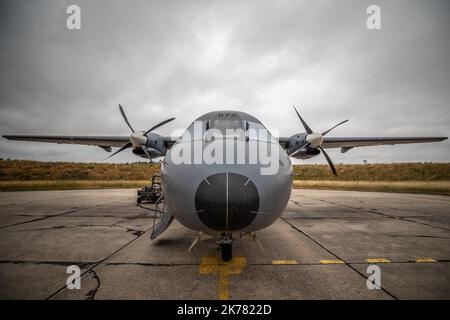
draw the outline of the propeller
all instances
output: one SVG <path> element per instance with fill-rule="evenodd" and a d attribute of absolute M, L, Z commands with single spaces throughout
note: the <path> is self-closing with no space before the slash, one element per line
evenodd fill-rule
<path fill-rule="evenodd" d="M 122 106 L 119 103 L 119 109 L 122 116 L 124 120 L 130 129 L 131 129 L 132 133 L 136 132 L 135 131 L 132 127 L 130 123 L 127 118 Z"/>
<path fill-rule="evenodd" d="M 305 143 L 289 155 L 292 156 L 308 148 L 318 149 L 321 151 L 329 165 L 334 175 L 337 175 L 337 171 L 332 161 L 329 156 L 323 148 L 322 146 L 323 142 L 323 137 L 331 131 L 337 127 L 349 121 L 348 119 L 341 122 L 337 124 L 331 128 L 321 133 L 314 132 L 307 124 L 304 120 L 300 115 L 295 106 L 293 106 L 295 111 L 297 114 L 307 134 L 306 136 Z"/>
<path fill-rule="evenodd" d="M 124 145 L 112 154 L 103 160 L 105 160 L 117 154 L 130 147 L 138 148 L 142 149 L 149 159 L 151 160 L 150 155 L 146 147 L 146 144 L 148 139 L 147 134 L 156 129 L 162 126 L 175 119 L 175 117 L 170 118 L 160 122 L 146 131 L 135 131 L 131 125 L 122 107 L 119 103 L 119 109 L 123 119 L 132 132 L 130 136 L 130 141 Z"/>

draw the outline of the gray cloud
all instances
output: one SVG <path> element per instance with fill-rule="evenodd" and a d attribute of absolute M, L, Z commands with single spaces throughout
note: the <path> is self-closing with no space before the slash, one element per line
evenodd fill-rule
<path fill-rule="evenodd" d="M 117 103 L 123 104 L 134 127 L 144 130 L 164 118 L 176 116 L 176 120 L 159 131 L 169 135 L 174 129 L 187 127 L 195 118 L 208 111 L 223 108 L 234 108 L 253 114 L 269 128 L 278 129 L 281 135 L 287 136 L 303 130 L 290 105 L 296 104 L 312 127 L 318 130 L 326 129 L 342 119 L 350 118 L 350 122 L 332 133 L 336 136 L 448 135 L 450 90 L 450 46 L 448 32 L 450 25 L 450 3 L 446 1 L 245 1 L 50 1 L 2 1 L 0 13 L 1 32 L 0 53 L 0 116 L 1 134 L 40 134 L 125 135 L 129 133 L 117 110 Z M 374 162 L 413 161 L 449 161 L 449 142 L 433 144 L 355 149 L 345 154 L 329 151 L 336 162 L 360 162 L 364 159 Z M 99 161 L 106 155 L 100 148 L 12 142 L 0 139 L 0 157 L 48 160 Z M 367 6 L 373 2 L 381 6 L 383 30 L 369 31 L 365 26 Z M 74 3 L 80 5 L 82 12 L 82 29 L 77 31 L 66 30 L 66 7 Z M 124 152 L 112 161 L 135 161 L 140 159 Z M 316 157 L 308 162 L 322 162 L 322 157 Z"/>

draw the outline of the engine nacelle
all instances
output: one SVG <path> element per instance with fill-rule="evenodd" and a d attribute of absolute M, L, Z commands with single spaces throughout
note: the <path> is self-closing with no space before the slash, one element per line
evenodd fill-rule
<path fill-rule="evenodd" d="M 164 156 L 157 150 L 152 148 L 148 148 L 144 146 L 144 147 L 135 148 L 132 150 L 133 154 L 134 154 L 141 157 L 145 159 L 148 159 L 148 157 L 146 153 L 144 152 L 142 148 L 146 148 L 148 153 L 149 154 L 151 159 L 158 158 Z"/>
<path fill-rule="evenodd" d="M 165 155 L 167 151 L 166 146 L 165 148 L 164 140 L 162 136 L 156 133 L 152 132 L 151 132 L 147 134 L 147 138 L 146 147 L 149 149 L 153 149 L 159 151 L 160 155 L 161 156 Z"/>
<path fill-rule="evenodd" d="M 292 153 L 300 147 L 305 144 L 307 134 L 305 133 L 299 133 L 290 137 L 287 144 L 286 149 L 287 153 L 290 154 Z"/>
<path fill-rule="evenodd" d="M 306 148 L 305 151 L 301 151 L 297 153 L 293 156 L 293 158 L 304 159 L 308 159 L 316 156 L 320 154 L 322 152 L 318 149 L 310 148 Z"/>
<path fill-rule="evenodd" d="M 143 158 L 148 158 L 146 154 L 143 150 L 142 148 L 146 148 L 151 158 L 156 158 L 161 157 L 165 155 L 167 151 L 167 149 L 164 143 L 164 140 L 162 136 L 156 133 L 151 132 L 147 134 L 147 140 L 144 146 L 139 147 L 132 150 L 133 154 L 134 154 Z"/>
<path fill-rule="evenodd" d="M 299 133 L 290 137 L 287 145 L 286 148 L 287 153 L 290 154 L 292 153 L 305 144 L 306 142 L 307 133 Z M 297 153 L 293 156 L 294 158 L 303 159 L 307 159 L 316 156 L 320 154 L 320 150 L 313 148 L 306 148 L 305 150 Z"/>

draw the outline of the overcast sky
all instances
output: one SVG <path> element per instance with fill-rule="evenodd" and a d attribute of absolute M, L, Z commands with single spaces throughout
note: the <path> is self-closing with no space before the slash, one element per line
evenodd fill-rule
<path fill-rule="evenodd" d="M 158 131 L 168 136 L 176 129 L 186 128 L 197 116 L 218 109 L 236 109 L 252 114 L 270 129 L 277 129 L 282 137 L 304 131 L 292 108 L 294 103 L 313 130 L 322 131 L 347 118 L 349 122 L 332 132 L 329 136 L 448 136 L 450 119 L 450 1 L 361 1 L 285 1 L 205 1 L 99 1 L 2 1 L 0 5 L 0 134 L 126 135 L 130 133 L 118 111 L 118 102 L 123 105 L 135 129 L 146 130 L 163 119 L 173 116 L 177 119 Z M 450 142 L 439 143 L 360 148 L 341 154 L 337 148 L 328 152 L 336 163 L 360 163 L 364 158 L 371 162 L 428 161 L 448 162 L 450 158 Z M 108 154 L 96 147 L 14 142 L 0 138 L 0 158 L 77 161 L 100 161 Z M 68 30 L 66 9 L 72 3 L 81 7 L 81 30 Z M 367 30 L 367 8 L 372 3 L 381 7 L 381 30 Z M 130 152 L 121 153 L 110 161 L 142 161 Z M 316 157 L 308 163 L 323 163 L 323 157 Z"/>

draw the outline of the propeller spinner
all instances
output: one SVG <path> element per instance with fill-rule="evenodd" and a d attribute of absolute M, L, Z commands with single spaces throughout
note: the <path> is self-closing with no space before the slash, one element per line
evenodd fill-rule
<path fill-rule="evenodd" d="M 138 148 L 142 149 L 149 159 L 152 160 L 146 146 L 148 139 L 147 134 L 156 129 L 162 126 L 175 119 L 175 117 L 170 118 L 163 121 L 157 124 L 148 130 L 144 132 L 145 131 L 135 131 L 131 125 L 121 105 L 119 103 L 119 109 L 122 116 L 127 125 L 131 129 L 130 141 L 108 157 L 103 160 L 105 160 L 117 154 L 130 147 Z"/>
<path fill-rule="evenodd" d="M 303 119 L 300 115 L 295 106 L 293 106 L 295 111 L 297 114 L 307 134 L 306 136 L 305 143 L 289 155 L 292 156 L 308 148 L 318 149 L 322 152 L 328 163 L 334 175 L 338 175 L 336 169 L 333 163 L 328 155 L 322 147 L 323 141 L 324 136 L 330 132 L 330 131 L 348 121 L 348 119 L 341 122 L 337 124 L 331 128 L 321 133 L 314 132 Z"/>

